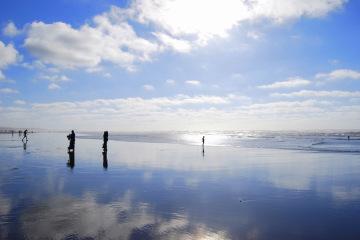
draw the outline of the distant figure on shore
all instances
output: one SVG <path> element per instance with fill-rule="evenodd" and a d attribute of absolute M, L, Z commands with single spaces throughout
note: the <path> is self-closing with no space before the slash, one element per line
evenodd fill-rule
<path fill-rule="evenodd" d="M 103 146 L 102 146 L 104 154 L 105 153 L 107 153 L 107 149 L 108 135 L 108 131 L 104 131 L 103 138 Z"/>
<path fill-rule="evenodd" d="M 108 165 L 107 152 L 103 152 L 103 168 L 106 169 L 108 168 Z"/>
<path fill-rule="evenodd" d="M 350 136 L 347 137 L 349 142 L 350 139 Z"/>
<path fill-rule="evenodd" d="M 27 143 L 28 140 L 27 135 L 27 130 L 28 132 L 27 128 L 23 133 L 23 137 L 22 139 L 23 143 L 25 138 Z"/>
<path fill-rule="evenodd" d="M 74 152 L 75 144 L 75 134 L 73 129 L 71 132 L 71 134 L 67 135 L 68 140 L 70 141 L 68 149 L 68 153 L 72 152 L 70 151 Z"/>
<path fill-rule="evenodd" d="M 204 149 L 205 140 L 205 136 L 203 136 L 202 139 L 202 154 L 204 158 L 205 152 L 205 147 Z"/>
<path fill-rule="evenodd" d="M 68 163 L 67 161 L 67 166 L 71 168 L 72 169 L 74 168 L 75 164 L 74 152 L 68 152 L 69 158 Z"/>
<path fill-rule="evenodd" d="M 22 134 L 21 130 L 18 131 L 19 137 L 21 137 L 21 132 Z"/>

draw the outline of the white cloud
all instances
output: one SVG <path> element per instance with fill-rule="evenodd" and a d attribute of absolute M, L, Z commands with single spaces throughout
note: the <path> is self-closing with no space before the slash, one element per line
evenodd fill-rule
<path fill-rule="evenodd" d="M 15 89 L 7 88 L 0 88 L 0 93 L 5 94 L 15 94 L 19 93 L 19 91 Z"/>
<path fill-rule="evenodd" d="M 257 40 L 261 38 L 261 33 L 260 33 L 256 31 L 248 31 L 246 34 L 247 37 L 252 39 Z"/>
<path fill-rule="evenodd" d="M 70 81 L 70 79 L 65 75 L 41 75 L 40 78 L 46 80 L 47 80 L 54 83 L 65 82 Z"/>
<path fill-rule="evenodd" d="M 353 70 L 349 69 L 339 69 L 328 73 L 320 73 L 315 76 L 318 79 L 332 80 L 351 79 L 360 79 L 360 72 L 358 71 Z"/>
<path fill-rule="evenodd" d="M 19 57 L 18 52 L 14 47 L 12 44 L 5 45 L 1 40 L 0 42 L 0 69 L 4 69 L 10 65 L 15 63 L 17 62 Z"/>
<path fill-rule="evenodd" d="M 313 112 L 320 112 L 321 110 L 322 109 L 318 106 L 322 103 L 317 101 L 311 100 L 308 100 L 304 101 L 282 101 L 278 102 L 260 103 L 253 104 L 248 106 L 242 107 L 242 109 L 247 111 L 247 114 L 268 114 L 279 113 L 284 114 L 295 113 L 308 112 L 306 113 Z"/>
<path fill-rule="evenodd" d="M 82 68 L 89 69 L 98 67 L 102 62 L 110 62 L 131 71 L 136 71 L 135 64 L 140 62 L 151 61 L 154 55 L 169 48 L 177 52 L 188 53 L 195 47 L 204 46 L 210 40 L 216 37 L 227 37 L 231 29 L 243 23 L 260 21 L 265 18 L 273 22 L 281 22 L 302 17 L 322 17 L 344 5 L 347 0 L 305 0 L 301 1 L 287 0 L 223 0 L 220 5 L 217 1 L 199 0 L 134 0 L 128 8 L 111 7 L 109 11 L 96 16 L 86 24 L 76 28 L 62 22 L 57 22 L 48 24 L 41 22 L 34 22 L 28 25 L 24 46 L 35 56 L 45 63 L 65 68 Z M 132 26 L 133 23 L 138 24 L 143 24 L 145 31 L 138 34 Z M 260 35 L 255 31 L 248 31 L 248 37 L 257 39 Z M 10 29 L 16 27 L 10 24 Z"/>
<path fill-rule="evenodd" d="M 147 84 L 145 85 L 143 85 L 143 89 L 147 91 L 154 91 L 155 89 L 155 87 L 151 85 Z"/>
<path fill-rule="evenodd" d="M 21 33 L 21 29 L 20 31 L 13 22 L 10 22 L 4 27 L 3 32 L 4 35 L 9 37 L 13 37 L 20 34 Z"/>
<path fill-rule="evenodd" d="M 112 76 L 112 74 L 110 73 L 105 73 L 102 75 L 106 78 L 111 78 Z"/>
<path fill-rule="evenodd" d="M 310 84 L 312 82 L 308 80 L 307 80 L 297 77 L 293 78 L 289 78 L 288 80 L 284 81 L 276 82 L 268 85 L 264 85 L 258 86 L 258 88 L 265 89 L 270 89 L 289 88 L 293 88 L 305 86 Z"/>
<path fill-rule="evenodd" d="M 195 86 L 200 86 L 201 84 L 201 82 L 197 80 L 188 80 L 184 82 L 188 85 Z"/>
<path fill-rule="evenodd" d="M 16 100 L 15 99 L 14 104 L 19 105 L 24 105 L 27 103 L 25 101 L 21 100 Z"/>
<path fill-rule="evenodd" d="M 150 55 L 158 51 L 158 45 L 142 38 L 138 37 L 131 26 L 126 22 L 121 22 L 114 24 L 110 13 L 105 13 L 94 17 L 93 22 L 94 27 L 86 24 L 77 29 L 67 24 L 61 22 L 57 22 L 52 24 L 46 24 L 42 22 L 34 22 L 29 26 L 28 35 L 25 41 L 25 46 L 29 51 L 43 62 L 65 68 L 94 68 L 104 61 L 108 61 L 132 71 L 134 62 L 150 61 Z"/>
<path fill-rule="evenodd" d="M 48 89 L 51 90 L 57 90 L 61 88 L 58 84 L 54 83 L 52 83 L 48 85 Z"/>
<path fill-rule="evenodd" d="M 302 90 L 300 91 L 288 93 L 274 93 L 270 96 L 277 97 L 323 97 L 334 98 L 332 97 L 339 98 L 343 98 L 360 97 L 360 91 L 335 91 L 337 90 L 331 91 L 324 91 L 306 90 Z"/>
<path fill-rule="evenodd" d="M 190 42 L 189 41 L 177 39 L 170 36 L 170 35 L 158 32 L 159 33 L 154 33 L 154 34 L 160 41 L 164 46 L 169 47 L 174 50 L 178 52 L 186 53 L 190 52 L 192 47 Z"/>
<path fill-rule="evenodd" d="M 225 96 L 200 95 L 196 96 L 178 95 L 173 97 L 141 98 L 98 99 L 85 101 L 28 104 L 22 108 L 1 107 L 0 112 L 0 117 L 3 123 L 9 126 L 21 125 L 25 117 L 29 126 L 62 129 L 70 127 L 82 129 L 94 130 L 106 127 L 110 129 L 131 131 L 146 130 L 209 130 L 266 129 L 278 130 L 291 129 L 331 129 L 357 128 L 360 117 L 360 106 L 355 103 L 349 106 L 332 98 L 331 102 L 321 100 L 289 101 L 283 101 L 252 103 L 243 96 L 229 94 Z M 346 122 L 346 126 L 342 123 Z"/>
<path fill-rule="evenodd" d="M 191 0 L 135 0 L 131 7 L 131 16 L 142 23 L 150 23 L 154 25 L 159 29 L 173 36 L 187 38 L 192 37 L 198 45 L 206 44 L 209 39 L 216 37 L 226 37 L 232 28 L 244 22 L 258 20 L 266 18 L 276 22 L 283 22 L 290 19 L 294 19 L 302 17 L 322 17 L 326 15 L 330 12 L 342 6 L 347 0 L 305 0 L 301 1 L 287 0 L 255 0 L 251 1 L 243 0 L 223 0 L 220 5 L 217 1 L 199 0 L 195 1 Z"/>

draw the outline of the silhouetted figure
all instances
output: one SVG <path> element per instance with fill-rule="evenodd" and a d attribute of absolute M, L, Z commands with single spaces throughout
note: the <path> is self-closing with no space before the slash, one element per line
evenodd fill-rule
<path fill-rule="evenodd" d="M 104 131 L 103 138 L 103 144 L 102 149 L 103 147 L 103 152 L 107 153 L 107 149 L 108 135 L 108 131 Z"/>
<path fill-rule="evenodd" d="M 74 151 L 72 152 L 69 151 L 68 153 L 69 157 L 69 159 L 67 163 L 67 166 L 71 168 L 72 169 L 74 168 L 75 164 L 75 160 L 74 153 L 75 155 Z"/>
<path fill-rule="evenodd" d="M 350 136 L 347 137 L 349 142 L 350 139 Z"/>
<path fill-rule="evenodd" d="M 71 151 L 74 152 L 75 146 L 75 134 L 73 129 L 71 132 L 71 134 L 67 135 L 68 140 L 70 141 L 68 149 L 69 154 Z"/>
<path fill-rule="evenodd" d="M 18 131 L 19 137 L 21 137 L 21 132 L 22 134 L 21 130 Z"/>
<path fill-rule="evenodd" d="M 205 143 L 205 136 L 203 136 L 202 139 L 202 145 L 206 144 Z"/>
<path fill-rule="evenodd" d="M 23 143 L 25 138 L 27 143 L 28 140 L 27 135 L 28 130 L 26 129 L 23 133 L 23 137 L 22 139 Z"/>
<path fill-rule="evenodd" d="M 14 134 L 14 130 L 11 130 L 12 138 Z"/>
<path fill-rule="evenodd" d="M 107 152 L 103 152 L 102 155 L 103 153 L 103 168 L 106 169 L 108 168 L 108 165 Z"/>

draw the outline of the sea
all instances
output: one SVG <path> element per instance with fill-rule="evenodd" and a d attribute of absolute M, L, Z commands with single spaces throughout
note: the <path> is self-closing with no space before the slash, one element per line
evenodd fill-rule
<path fill-rule="evenodd" d="M 360 131 L 328 131 L 193 131 L 171 132 L 152 132 L 132 133 L 110 132 L 109 139 L 114 141 L 133 142 L 156 143 L 167 143 L 191 145 L 201 145 L 203 135 L 205 138 L 205 146 L 228 146 L 235 147 L 256 148 L 279 149 L 296 150 L 326 152 L 337 152 L 360 153 Z M 81 132 L 77 137 L 85 139 L 102 139 L 102 133 L 98 132 Z"/>

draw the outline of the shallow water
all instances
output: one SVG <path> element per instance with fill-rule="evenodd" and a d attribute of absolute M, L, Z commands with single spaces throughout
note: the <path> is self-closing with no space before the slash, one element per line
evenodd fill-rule
<path fill-rule="evenodd" d="M 180 144 L 109 141 L 106 166 L 101 150 L 101 141 L 96 139 L 77 139 L 73 168 L 66 164 L 69 158 L 66 152 L 67 143 L 66 134 L 39 133 L 30 135 L 25 149 L 18 136 L 0 135 L 0 239 L 7 239 L 360 239 L 360 161 L 359 154 L 348 152 L 317 152 L 311 151 L 221 146 L 206 146 L 203 154 L 201 146 Z"/>
<path fill-rule="evenodd" d="M 275 131 L 221 131 L 215 132 L 158 132 L 136 133 L 122 133 L 112 132 L 109 139 L 118 141 L 135 142 L 160 143 L 173 143 L 191 145 L 201 145 L 202 136 L 206 136 L 206 146 L 227 146 L 253 148 L 284 149 L 309 151 L 328 152 L 347 152 L 360 153 L 360 131 L 325 131 L 317 132 L 283 131 L 279 132 Z M 102 139 L 102 133 L 96 132 L 81 133 L 78 137 L 85 139 Z"/>

